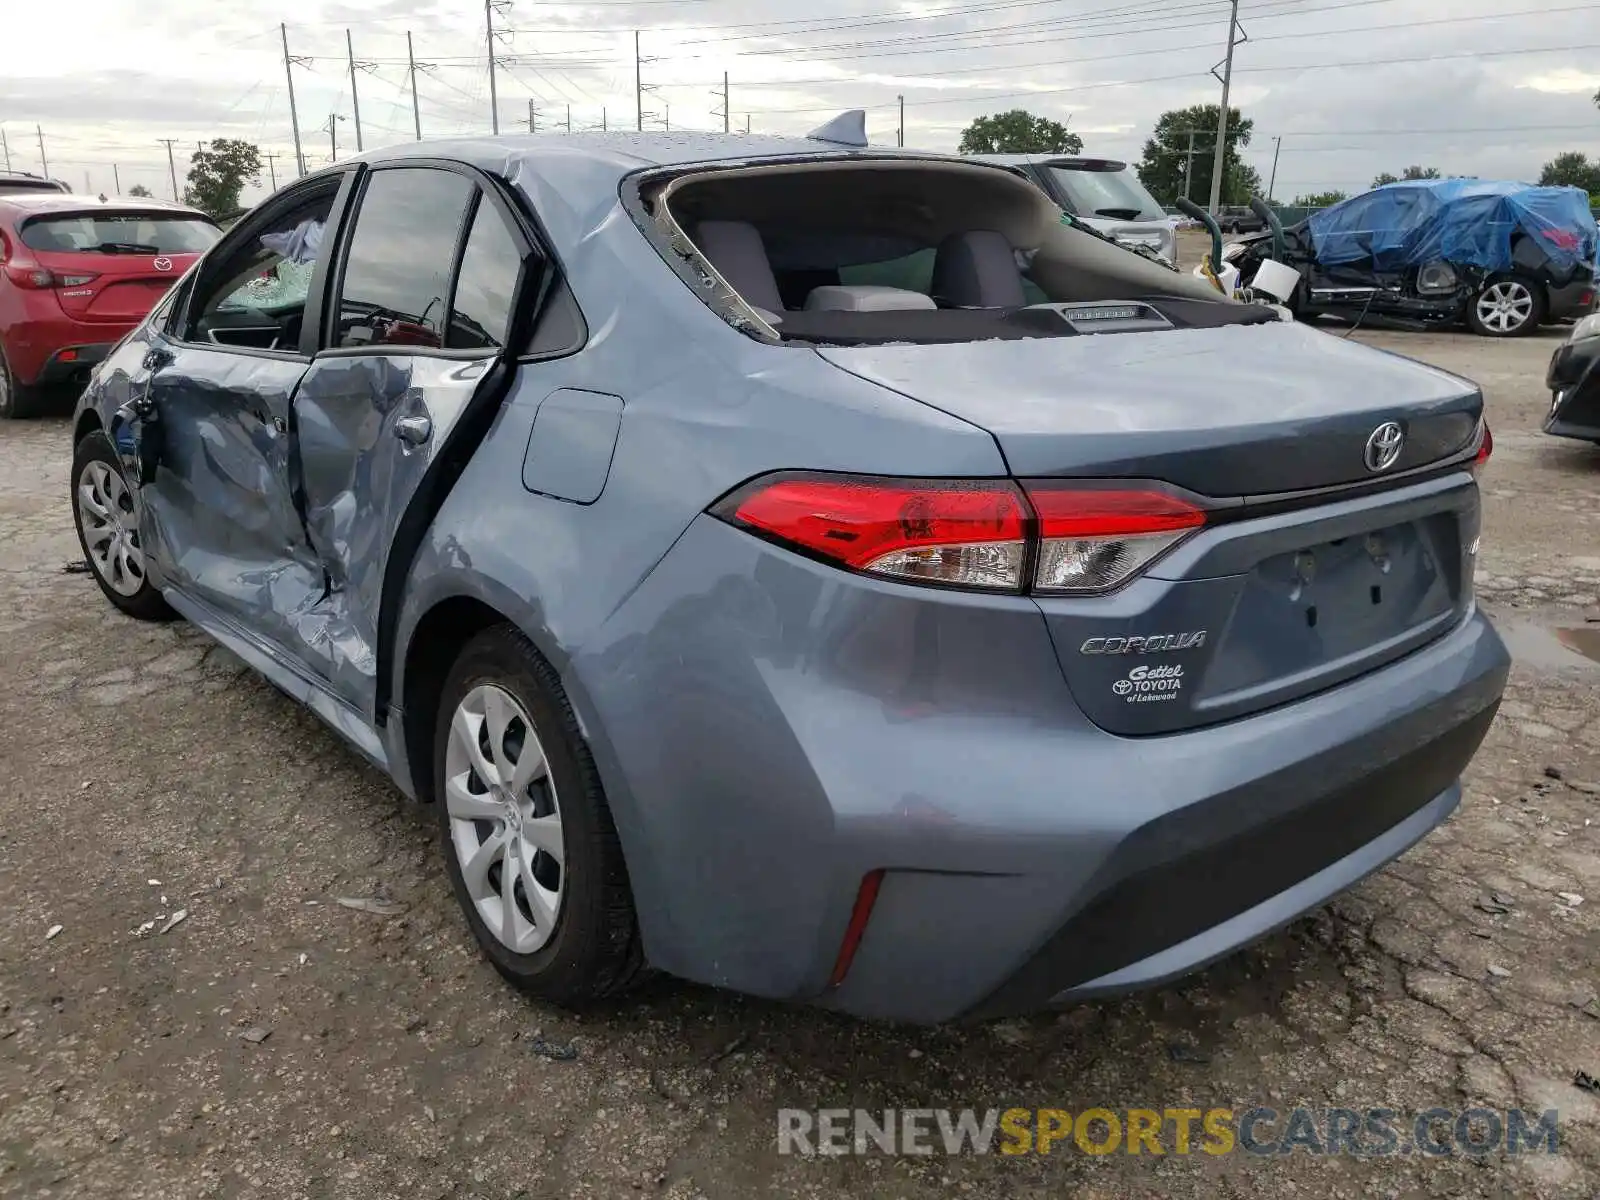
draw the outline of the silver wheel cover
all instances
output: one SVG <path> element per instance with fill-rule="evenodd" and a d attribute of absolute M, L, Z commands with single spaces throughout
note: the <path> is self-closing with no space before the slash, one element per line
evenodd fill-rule
<path fill-rule="evenodd" d="M 76 509 L 90 563 L 101 580 L 117 594 L 132 597 L 146 582 L 145 564 L 132 497 L 120 474 L 104 462 L 93 460 L 85 464 L 76 486 Z"/>
<path fill-rule="evenodd" d="M 446 751 L 444 794 L 451 843 L 469 896 L 483 924 L 506 947 L 519 955 L 533 953 L 547 944 L 559 918 L 565 883 L 564 840 L 559 802 L 543 748 L 525 708 L 506 689 L 486 684 L 475 687 L 461 700 L 452 716 Z"/>

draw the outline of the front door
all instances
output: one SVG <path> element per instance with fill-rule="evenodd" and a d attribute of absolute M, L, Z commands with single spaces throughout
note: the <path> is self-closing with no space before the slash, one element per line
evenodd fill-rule
<path fill-rule="evenodd" d="M 140 489 L 146 542 L 164 585 L 205 605 L 259 639 L 291 649 L 301 636 L 296 625 L 326 592 L 323 570 L 310 544 L 296 499 L 293 472 L 292 398 L 310 364 L 310 347 L 301 340 L 314 283 L 325 271 L 326 249 L 320 249 L 320 229 L 326 226 L 342 182 L 337 175 L 300 188 L 250 220 L 202 268 L 187 302 L 153 338 L 144 358 L 145 379 L 141 436 L 154 436 L 158 446 L 153 472 Z"/>
<path fill-rule="evenodd" d="M 324 343 L 301 383 L 293 405 L 308 538 L 328 579 L 328 599 L 318 607 L 330 653 L 317 667 L 338 697 L 372 720 L 386 592 L 402 581 L 413 550 L 454 477 L 443 453 L 453 434 L 476 437 L 483 424 L 464 419 L 503 393 L 502 353 L 512 321 L 513 299 L 531 246 L 500 197 L 476 175 L 439 166 L 399 165 L 372 168 L 363 184 L 324 329 Z"/>

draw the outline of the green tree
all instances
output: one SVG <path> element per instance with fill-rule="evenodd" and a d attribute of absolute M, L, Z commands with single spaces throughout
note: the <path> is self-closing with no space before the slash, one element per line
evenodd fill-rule
<path fill-rule="evenodd" d="M 191 167 L 186 178 L 184 201 L 217 219 L 240 208 L 240 196 L 245 185 L 259 182 L 261 166 L 259 150 L 253 143 L 226 138 L 213 140 L 208 147 L 201 147 L 191 157 Z"/>
<path fill-rule="evenodd" d="M 135 184 L 129 190 L 127 194 L 133 197 L 152 197 L 153 193 L 150 189 L 141 184 Z"/>
<path fill-rule="evenodd" d="M 1375 177 L 1371 186 L 1375 188 L 1399 181 L 1433 180 L 1442 178 L 1440 171 L 1434 167 L 1424 167 L 1413 165 L 1405 168 L 1401 175 L 1397 176 L 1391 173 L 1385 172 Z"/>
<path fill-rule="evenodd" d="M 1032 153 L 1079 154 L 1083 148 L 1083 140 L 1061 123 L 1019 108 L 1002 113 L 976 118 L 963 131 L 958 147 L 961 154 Z"/>
<path fill-rule="evenodd" d="M 1164 205 L 1171 205 L 1182 195 L 1202 204 L 1208 201 L 1214 158 L 1219 105 L 1201 105 L 1162 113 L 1152 137 L 1146 141 L 1137 171 L 1144 185 Z M 1242 118 L 1238 109 L 1230 108 L 1224 163 L 1222 203 L 1242 204 L 1261 191 L 1260 175 L 1240 158 L 1240 148 L 1249 144 L 1254 122 Z M 1192 169 L 1185 180 L 1193 131 Z"/>
<path fill-rule="evenodd" d="M 1348 198 L 1348 194 L 1340 189 L 1297 196 L 1293 203 L 1295 207 L 1318 208 L 1330 207 Z"/>
<path fill-rule="evenodd" d="M 1561 153 L 1543 166 L 1538 183 L 1543 186 L 1570 186 L 1577 187 L 1588 193 L 1600 192 L 1600 158 L 1591 161 L 1584 153 L 1576 151 Z"/>

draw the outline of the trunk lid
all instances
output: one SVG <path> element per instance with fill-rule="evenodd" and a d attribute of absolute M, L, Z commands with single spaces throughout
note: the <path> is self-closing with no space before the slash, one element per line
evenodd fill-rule
<path fill-rule="evenodd" d="M 55 294 L 64 312 L 80 321 L 125 324 L 142 318 L 197 259 L 197 254 L 152 255 L 46 251 L 34 252 L 39 264 L 58 277 L 93 276 L 87 283 L 58 287 Z"/>
<path fill-rule="evenodd" d="M 1130 736 L 1170 733 L 1245 716 L 1374 671 L 1443 635 L 1470 612 L 1480 506 L 1475 481 L 1467 470 L 1396 482 L 1385 490 L 1340 491 L 1336 484 L 1369 482 L 1452 455 L 1472 443 L 1482 406 L 1476 386 L 1432 368 L 1287 323 L 1280 325 L 948 345 L 828 348 L 817 351 L 835 365 L 974 422 L 993 432 L 1016 477 L 1160 479 L 1220 501 L 1210 522 L 1121 589 L 1098 596 L 1037 595 L 1065 680 L 1086 716 L 1109 731 Z M 1387 420 L 1399 423 L 1407 438 L 1397 463 L 1380 475 L 1368 470 L 1363 457 L 1370 435 Z M 1333 492 L 1279 503 L 1284 495 L 1323 487 Z"/>
<path fill-rule="evenodd" d="M 1368 439 L 1380 423 L 1398 421 L 1406 434 L 1400 457 L 1384 474 L 1394 474 L 1447 456 L 1470 443 L 1482 408 L 1481 392 L 1474 384 L 1429 366 L 1287 322 L 1262 325 L 947 344 L 822 347 L 816 351 L 835 366 L 980 426 L 994 435 L 1013 474 L 1019 477 L 1126 477 L 1159 479 L 1213 497 L 1260 496 L 1370 480 L 1363 456 Z"/>

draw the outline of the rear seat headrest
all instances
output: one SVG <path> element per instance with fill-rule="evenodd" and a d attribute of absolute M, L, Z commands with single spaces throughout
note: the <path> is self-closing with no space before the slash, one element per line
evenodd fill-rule
<path fill-rule="evenodd" d="M 1010 308 L 1025 306 L 1026 300 L 1022 278 L 1012 246 L 1004 234 L 991 230 L 973 230 L 948 236 L 937 248 L 932 276 L 932 295 L 946 305 L 963 308 Z"/>
<path fill-rule="evenodd" d="M 694 239 L 702 254 L 726 281 L 753 307 L 783 313 L 784 305 L 759 231 L 746 221 L 706 220 L 697 224 Z"/>

